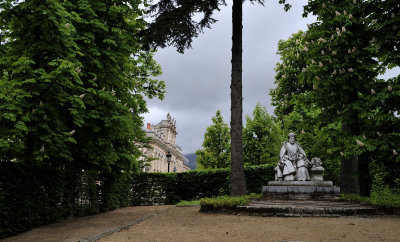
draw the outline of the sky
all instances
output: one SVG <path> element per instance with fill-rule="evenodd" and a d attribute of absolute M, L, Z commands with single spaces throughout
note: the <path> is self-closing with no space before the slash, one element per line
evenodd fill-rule
<path fill-rule="evenodd" d="M 231 15 L 231 4 L 214 13 L 214 17 L 219 22 L 212 24 L 211 29 L 207 29 L 197 38 L 193 39 L 192 48 L 185 50 L 184 54 L 180 54 L 172 47 L 158 50 L 154 58 L 161 66 L 163 74 L 157 78 L 166 82 L 166 91 L 165 98 L 161 101 L 157 99 L 148 100 L 149 113 L 144 115 L 144 124 L 150 123 L 155 124 L 166 118 L 167 112 L 176 119 L 177 133 L 177 145 L 182 148 L 184 154 L 192 153 L 201 148 L 206 128 L 212 124 L 212 118 L 218 109 L 222 113 L 225 123 L 230 124 L 230 99 L 232 30 Z M 315 22 L 315 17 L 307 18 L 302 18 L 303 6 L 307 1 L 303 0 L 293 1 L 293 7 L 289 12 L 285 12 L 282 5 L 275 1 L 267 0 L 265 6 L 244 2 L 243 11 L 243 117 L 250 115 L 258 102 L 267 107 L 268 112 L 273 115 L 269 90 L 274 87 L 275 65 L 279 60 L 279 56 L 276 54 L 278 41 L 288 39 L 291 35 L 299 30 L 307 30 L 307 23 Z"/>
<path fill-rule="evenodd" d="M 212 118 L 218 109 L 222 113 L 225 123 L 230 124 L 230 93 L 231 71 L 231 34 L 232 30 L 231 15 L 232 6 L 228 4 L 219 11 L 214 13 L 214 17 L 219 22 L 212 24 L 211 29 L 207 29 L 197 38 L 193 39 L 192 48 L 186 50 L 184 54 L 180 54 L 172 47 L 158 50 L 154 58 L 161 66 L 163 74 L 157 78 L 166 82 L 166 92 L 164 100 L 153 99 L 148 101 L 149 113 L 144 115 L 144 124 L 150 123 L 155 124 L 166 118 L 168 113 L 176 120 L 177 132 L 177 145 L 183 149 L 183 154 L 193 153 L 201 148 L 206 128 L 212 124 Z M 274 68 L 280 57 L 276 54 L 278 41 L 287 39 L 299 30 L 307 30 L 307 24 L 317 21 L 315 17 L 302 18 L 303 8 L 307 0 L 290 1 L 293 7 L 286 13 L 281 5 L 276 0 L 267 0 L 264 7 L 258 4 L 252 4 L 246 1 L 243 8 L 243 117 L 250 115 L 258 102 L 265 106 L 271 115 L 274 109 L 271 105 L 271 99 L 269 95 L 269 90 L 275 87 L 274 80 L 275 73 Z"/>

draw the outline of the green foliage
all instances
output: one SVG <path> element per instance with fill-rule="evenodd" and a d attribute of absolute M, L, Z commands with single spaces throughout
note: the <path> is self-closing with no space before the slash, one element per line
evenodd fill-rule
<path fill-rule="evenodd" d="M 389 209 L 399 209 L 400 207 L 400 194 L 394 192 L 389 189 L 383 189 L 385 190 L 375 191 L 371 192 L 371 196 L 369 197 L 360 196 L 355 194 L 341 194 L 341 199 L 351 201 L 357 202 L 368 205 L 371 205 L 378 208 L 391 210 Z"/>
<path fill-rule="evenodd" d="M 55 222 L 71 215 L 75 217 L 89 215 L 131 205 L 131 187 L 132 178 L 130 174 L 122 173 L 116 175 L 106 174 L 99 174 L 98 172 L 88 171 L 77 173 L 73 173 L 58 168 L 54 168 L 43 166 L 32 166 L 19 163 L 0 163 L 0 171 L 2 175 L 0 178 L 0 238 L 6 237 L 39 226 Z M 72 175 L 76 179 L 71 179 Z"/>
<path fill-rule="evenodd" d="M 316 13 L 321 22 L 313 24 L 309 30 L 306 38 L 310 42 L 309 51 L 306 55 L 316 63 L 309 65 L 306 79 L 314 84 L 315 88 L 312 94 L 315 103 L 325 110 L 320 117 L 324 120 L 336 120 L 343 124 L 347 124 L 350 130 L 346 130 L 337 136 L 337 142 L 345 157 L 359 156 L 359 166 L 366 167 L 373 160 L 378 160 L 382 162 L 390 169 L 396 169 L 400 160 L 398 153 L 400 137 L 398 136 L 400 124 L 398 117 L 400 100 L 400 89 L 399 76 L 386 80 L 380 79 L 378 74 L 382 74 L 387 67 L 391 68 L 399 65 L 399 53 L 396 49 L 399 31 L 397 27 L 400 22 L 398 17 L 399 7 L 390 8 L 394 1 L 375 2 L 363 1 L 345 1 L 339 5 L 331 5 L 323 7 L 322 1 L 311 1 L 305 9 L 306 13 Z M 323 49 L 327 55 L 318 55 Z M 316 66 L 320 61 L 323 67 Z"/>
<path fill-rule="evenodd" d="M 246 165 L 275 164 L 279 158 L 279 150 L 281 145 L 283 133 L 279 125 L 268 113 L 265 107 L 261 106 L 261 104 L 257 104 L 253 112 L 253 117 L 250 116 L 246 116 L 246 125 L 243 130 L 243 143 L 244 161 Z M 230 131 L 228 125 L 224 123 L 223 119 L 219 110 L 218 110 L 213 118 L 212 117 L 213 124 L 207 128 L 207 129 L 203 143 L 203 149 L 196 151 L 197 158 L 197 162 L 201 169 L 228 168 L 230 163 Z"/>
<path fill-rule="evenodd" d="M 141 154 L 134 143 L 144 140 L 141 114 L 147 111 L 145 97 L 163 97 L 164 83 L 149 78 L 160 74 L 160 68 L 152 58 L 152 52 L 143 52 L 137 34 L 145 25 L 140 1 L 104 2 L 74 0 L 64 1 L 55 0 L 39 1 L 7 1 L 1 1 L 2 37 L 1 45 L 0 112 L 0 158 L 3 163 L 14 159 L 20 162 L 62 167 L 76 171 L 85 170 L 116 172 L 123 170 L 127 172 L 137 169 L 137 157 Z"/>
<path fill-rule="evenodd" d="M 193 171 L 182 173 L 139 173 L 133 175 L 131 205 L 146 205 L 169 204 L 174 204 L 182 200 L 190 201 L 191 200 L 197 200 L 204 197 L 213 197 L 226 195 L 230 195 L 229 182 L 230 172 L 227 167 L 226 169 L 216 169 L 204 171 Z M 245 167 L 245 174 L 248 193 L 261 193 L 263 185 L 267 184 L 267 182 L 274 179 L 274 175 L 273 166 L 265 165 L 260 166 L 253 166 Z"/>
<path fill-rule="evenodd" d="M 400 161 L 398 153 L 400 119 L 398 118 L 400 103 L 400 95 L 399 76 L 386 80 L 378 78 L 386 68 L 399 67 L 399 52 L 396 48 L 399 30 L 398 6 L 391 8 L 394 1 L 375 2 L 365 1 L 343 1 L 339 4 L 329 4 L 321 0 L 312 0 L 305 7 L 305 15 L 311 13 L 317 16 L 318 22 L 311 24 L 307 32 L 298 32 L 286 41 L 280 41 L 278 51 L 281 56 L 281 63 L 277 64 L 276 88 L 271 91 L 278 119 L 284 120 L 284 128 L 299 133 L 299 140 L 312 156 L 318 156 L 338 174 L 338 167 L 341 156 L 346 160 L 358 157 L 360 172 L 354 175 L 361 177 L 371 177 L 367 168 L 373 160 L 382 162 L 387 170 L 396 170 Z M 364 179 L 361 186 L 368 182 Z M 335 176 L 334 172 L 328 176 Z"/>
<path fill-rule="evenodd" d="M 201 211 L 217 210 L 224 209 L 230 209 L 234 208 L 238 206 L 243 206 L 249 203 L 250 201 L 261 198 L 261 194 L 256 194 L 252 194 L 243 196 L 233 196 L 235 197 L 227 196 L 223 196 L 212 198 L 204 198 L 200 199 Z"/>
<path fill-rule="evenodd" d="M 181 200 L 188 200 L 197 199 L 203 197 L 221 195 L 230 193 L 229 184 L 229 168 L 224 169 L 218 169 L 199 171 L 193 171 L 182 173 L 177 174 L 178 182 L 176 189 Z"/>
<path fill-rule="evenodd" d="M 220 168 L 225 168 L 229 167 L 230 163 L 230 130 L 228 126 L 224 121 L 220 111 L 219 110 L 216 112 L 216 116 L 212 117 L 213 124 L 207 128 L 206 132 L 204 136 L 204 140 L 202 145 L 203 149 L 196 151 L 197 158 L 196 160 L 198 165 L 205 169 Z"/>
<path fill-rule="evenodd" d="M 177 173 L 138 173 L 133 175 L 133 180 L 131 184 L 132 186 L 131 205 L 135 206 L 142 205 L 151 205 L 170 204 L 174 204 L 181 200 L 177 193 L 176 186 L 177 188 Z M 183 199 L 186 200 L 191 200 L 189 199 Z"/>
<path fill-rule="evenodd" d="M 63 217 L 66 212 L 63 206 L 61 206 L 63 190 L 62 173 L 59 169 L 47 168 L 25 167 L 19 164 L 13 163 L 3 163 L 0 166 L 1 177 L 0 175 L 0 238 L 6 237 L 16 233 L 22 232 L 32 227 L 46 224 L 54 222 Z"/>
<path fill-rule="evenodd" d="M 340 149 L 336 137 L 340 135 L 341 129 L 341 123 L 336 120 L 325 121 L 322 119 L 323 109 L 317 105 L 314 100 L 310 95 L 313 90 L 312 83 L 307 82 L 302 78 L 306 74 L 307 60 L 307 56 L 299 53 L 304 50 L 306 39 L 306 32 L 300 31 L 292 35 L 288 40 L 279 42 L 278 47 L 278 54 L 280 54 L 282 63 L 278 63 L 276 67 L 276 81 L 277 87 L 270 92 L 273 102 L 276 107 L 275 112 L 277 119 L 282 121 L 285 134 L 294 131 L 297 135 L 297 139 L 304 149 L 309 158 L 318 157 L 322 160 L 325 168 L 325 179 L 334 181 L 335 185 L 339 183 L 340 167 Z"/>
<path fill-rule="evenodd" d="M 117 208 L 130 206 L 131 204 L 132 175 L 128 173 L 124 172 L 120 172 L 115 174 L 101 174 L 100 180 L 101 182 L 98 193 L 91 194 L 92 197 L 99 198 L 100 206 L 97 207 L 101 212 L 105 212 L 113 210 Z"/>
<path fill-rule="evenodd" d="M 253 117 L 246 115 L 246 124 L 243 130 L 243 146 L 244 160 L 245 164 L 256 165 L 266 164 L 269 162 L 276 165 L 276 163 L 279 159 L 279 152 L 283 138 L 283 133 L 279 125 L 268 113 L 265 107 L 258 103 L 255 107 L 253 113 Z"/>
<path fill-rule="evenodd" d="M 71 215 L 76 217 L 109 211 L 119 207 L 145 205 L 175 204 L 182 200 L 190 201 L 205 197 L 213 197 L 226 195 L 230 194 L 229 185 L 229 179 L 230 173 L 229 169 L 219 169 L 207 171 L 194 171 L 183 173 L 136 173 L 132 174 L 121 172 L 117 174 L 101 173 L 93 171 L 82 171 L 78 173 L 72 173 L 59 168 L 39 167 L 28 166 L 20 163 L 0 163 L 0 171 L 2 175 L 0 179 L 0 238 L 19 233 L 34 227 L 54 222 Z M 245 167 L 247 189 L 248 193 L 261 193 L 262 186 L 274 178 L 273 166 L 261 166 Z"/>
<path fill-rule="evenodd" d="M 274 167 L 275 169 L 276 164 L 272 164 L 272 162 L 268 162 L 270 163 L 266 165 L 252 166 L 245 166 L 245 170 L 246 186 L 247 193 L 262 193 L 262 186 L 265 186 L 268 182 L 269 181 L 273 181 L 275 178 Z"/>
<path fill-rule="evenodd" d="M 221 5 L 226 5 L 225 0 L 188 1 L 170 0 L 161 0 L 149 5 L 147 13 L 155 17 L 153 22 L 149 23 L 146 29 L 141 32 L 144 42 L 148 48 L 151 47 L 156 48 L 161 47 L 172 46 L 176 47 L 179 52 L 183 53 L 185 48 L 191 47 L 192 39 L 197 37 L 198 35 L 205 27 L 210 28 L 211 24 L 216 22 L 216 20 L 212 18 L 213 11 L 215 10 L 219 11 Z M 195 14 L 198 16 L 203 16 L 200 18 L 192 18 Z"/>
<path fill-rule="evenodd" d="M 175 205 L 179 207 L 192 206 L 196 206 L 200 205 L 200 200 L 193 200 L 189 201 L 183 200 L 179 202 Z"/>

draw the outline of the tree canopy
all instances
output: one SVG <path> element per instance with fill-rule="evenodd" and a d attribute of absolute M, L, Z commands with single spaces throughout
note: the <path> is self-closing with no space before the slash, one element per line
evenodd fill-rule
<path fill-rule="evenodd" d="M 204 140 L 202 145 L 203 149 L 197 150 L 196 153 L 197 157 L 196 160 L 198 164 L 201 168 L 207 169 L 222 168 L 228 168 L 230 163 L 230 130 L 228 126 L 224 121 L 220 111 L 218 110 L 215 116 L 211 118 L 213 124 L 208 127 L 204 135 Z"/>
<path fill-rule="evenodd" d="M 358 176 L 362 179 L 361 186 L 369 183 L 365 178 L 370 176 L 369 168 L 373 163 L 382 162 L 390 169 L 396 169 L 400 160 L 398 155 L 399 145 L 399 109 L 400 95 L 399 76 L 385 80 L 379 76 L 388 68 L 399 67 L 398 35 L 400 4 L 394 1 L 365 1 L 355 0 L 330 3 L 319 1 L 309 1 L 305 8 L 305 15 L 312 13 L 317 16 L 317 22 L 310 25 L 308 31 L 295 34 L 288 40 L 280 42 L 279 53 L 282 57 L 282 62 L 277 65 L 276 88 L 271 92 L 278 117 L 285 117 L 287 128 L 302 131 L 306 137 L 309 133 L 315 135 L 319 146 L 326 147 L 326 152 L 329 156 L 341 161 L 341 178 L 343 191 L 358 192 Z"/>
<path fill-rule="evenodd" d="M 274 118 L 269 115 L 265 107 L 258 103 L 255 107 L 252 116 L 248 115 L 246 117 L 246 123 L 243 132 L 243 141 L 244 163 L 247 165 L 276 164 L 279 159 L 279 151 L 283 141 L 284 141 L 284 136 L 279 123 L 274 120 Z"/>
<path fill-rule="evenodd" d="M 144 138 L 141 114 L 147 111 L 144 96 L 163 98 L 165 83 L 149 78 L 161 74 L 161 69 L 152 58 L 152 53 L 141 50 L 142 46 L 137 36 L 138 32 L 146 27 L 139 1 L 105 2 L 82 0 L 74 0 L 18 1 L 4 0 L 0 2 L 1 38 L 0 121 L 0 158 L 2 162 L 14 161 L 60 167 L 73 166 L 75 170 L 88 169 L 103 171 L 133 170 L 137 164 L 136 159 L 140 153 L 134 143 Z"/>

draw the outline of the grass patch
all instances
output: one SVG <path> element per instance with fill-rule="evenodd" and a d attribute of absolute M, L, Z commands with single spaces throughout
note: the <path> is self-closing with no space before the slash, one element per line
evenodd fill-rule
<path fill-rule="evenodd" d="M 263 195 L 259 194 L 252 194 L 248 195 L 231 197 L 233 196 L 223 196 L 212 198 L 204 198 L 200 199 L 201 210 L 203 211 L 212 210 L 225 209 L 229 209 L 234 208 L 238 206 L 243 206 L 247 204 L 252 200 L 259 199 Z"/>
<path fill-rule="evenodd" d="M 180 206 L 196 206 L 200 205 L 200 201 L 198 200 L 196 200 L 188 201 L 183 200 L 181 201 L 175 205 L 179 207 Z"/>
<path fill-rule="evenodd" d="M 400 208 L 400 194 L 391 192 L 390 190 L 386 189 L 381 191 L 371 192 L 371 196 L 369 197 L 364 197 L 353 194 L 341 194 L 341 199 L 349 201 L 352 201 L 364 204 L 373 206 L 377 208 L 387 209 L 391 209 L 395 208 L 396 209 Z"/>

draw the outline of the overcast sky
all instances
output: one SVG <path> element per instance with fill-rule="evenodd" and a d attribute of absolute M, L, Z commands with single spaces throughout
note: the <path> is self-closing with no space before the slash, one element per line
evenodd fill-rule
<path fill-rule="evenodd" d="M 186 50 L 184 54 L 180 54 L 172 47 L 159 50 L 155 58 L 162 67 L 163 73 L 158 79 L 166 81 L 166 94 L 163 102 L 156 99 L 148 101 L 149 114 L 144 115 L 145 123 L 155 124 L 166 118 L 168 112 L 177 121 L 177 143 L 183 150 L 184 154 L 192 153 L 201 148 L 206 128 L 212 124 L 211 118 L 219 109 L 222 113 L 225 121 L 229 126 L 230 120 L 230 92 L 231 70 L 231 34 L 232 30 L 231 15 L 231 5 L 227 5 L 219 12 L 215 12 L 214 18 L 219 20 L 197 38 L 193 40 L 192 49 Z M 275 65 L 280 59 L 276 54 L 278 41 L 282 39 L 286 40 L 294 33 L 301 29 L 306 31 L 308 23 L 315 22 L 315 17 L 302 18 L 303 6 L 307 1 L 303 0 L 293 1 L 293 7 L 289 12 L 285 12 L 282 5 L 275 1 L 267 0 L 264 7 L 258 4 L 253 5 L 246 1 L 243 10 L 243 107 L 243 118 L 247 114 L 251 114 L 257 102 L 267 107 L 269 114 L 274 113 L 270 102 L 269 89 L 274 87 Z"/>
<path fill-rule="evenodd" d="M 166 81 L 166 95 L 163 101 L 155 99 L 148 101 L 149 113 L 144 115 L 144 123 L 156 124 L 166 117 L 168 112 L 177 121 L 177 143 L 183 150 L 184 154 L 193 153 L 201 147 L 206 129 L 212 123 L 211 118 L 219 109 L 222 113 L 226 124 L 230 124 L 230 92 L 231 70 L 231 24 L 231 5 L 227 5 L 219 12 L 215 12 L 214 17 L 218 22 L 212 25 L 212 29 L 207 29 L 197 38 L 193 40 L 192 49 L 186 50 L 184 54 L 180 54 L 172 47 L 159 50 L 155 58 L 162 67 L 163 73 L 158 79 Z M 269 113 L 273 115 L 269 90 L 274 87 L 275 65 L 279 60 L 277 53 L 277 45 L 279 40 L 287 40 L 291 35 L 299 30 L 307 30 L 307 24 L 317 21 L 315 16 L 310 16 L 306 19 L 302 18 L 303 8 L 307 0 L 290 1 L 293 6 L 289 12 L 285 12 L 277 0 L 267 0 L 264 7 L 258 4 L 253 5 L 246 1 L 243 10 L 243 119 L 247 114 L 251 114 L 258 101 L 267 108 Z M 396 68 L 387 72 L 382 78 L 389 78 L 400 74 L 400 68 Z"/>

